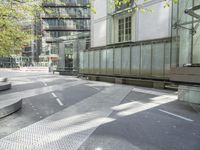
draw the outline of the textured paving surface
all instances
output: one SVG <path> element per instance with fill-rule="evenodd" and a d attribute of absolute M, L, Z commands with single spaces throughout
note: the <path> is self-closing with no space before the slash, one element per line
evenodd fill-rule
<path fill-rule="evenodd" d="M 85 99 L 79 103 L 76 104 L 68 108 L 39 122 L 28 127 L 18 131 L 0 140 L 0 149 L 11 149 L 15 150 L 20 149 L 18 150 L 29 149 L 46 149 L 46 150 L 59 148 L 60 149 L 72 149 L 74 150 L 79 148 L 80 146 L 97 127 L 102 124 L 112 121 L 112 119 L 107 118 L 112 112 L 112 107 L 120 103 L 124 98 L 131 90 L 131 87 L 126 87 L 122 88 L 122 86 L 113 86 L 90 97 Z"/>
<path fill-rule="evenodd" d="M 22 108 L 17 112 L 0 120 L 0 139 L 14 132 L 31 124 L 41 120 L 78 102 L 102 90 L 104 87 L 93 88 L 94 83 L 89 83 L 91 84 L 86 85 L 79 79 L 72 77 L 61 76 L 51 75 L 44 75 L 40 74 L 40 76 L 32 76 L 32 74 L 28 75 L 24 77 L 22 73 L 22 76 L 13 77 L 9 79 L 15 84 L 13 90 L 6 91 L 0 93 L 0 102 L 5 99 L 9 100 L 14 97 L 18 98 L 23 97 L 23 101 Z M 57 99 L 62 102 L 62 106 L 58 103 Z M 37 85 L 42 85 L 40 86 Z"/>
<path fill-rule="evenodd" d="M 14 85 L 13 92 L 0 92 L 0 101 L 4 98 L 20 97 L 24 98 L 22 110 L 10 116 L 0 120 L 0 150 L 15 150 L 22 149 L 32 150 L 36 149 L 47 150 L 101 150 L 200 150 L 200 114 L 196 107 L 177 101 L 177 93 L 172 91 L 160 90 L 139 87 L 120 85 L 115 85 L 108 83 L 101 82 L 85 81 L 72 77 L 61 76 L 39 73 L 22 73 L 16 72 L 11 74 L 4 72 L 4 75 L 9 74 L 10 80 Z"/>
<path fill-rule="evenodd" d="M 18 97 L 20 98 L 24 98 L 31 97 L 36 95 L 43 94 L 57 90 L 62 90 L 63 88 L 67 88 L 81 84 L 86 83 L 86 81 L 75 81 L 77 82 L 69 83 L 65 83 L 58 85 L 51 86 L 45 87 L 29 90 L 28 90 L 25 92 L 19 92 L 8 94 L 3 95 L 0 97 L 0 101 L 1 100 L 5 99 L 9 97 L 11 99 Z"/>

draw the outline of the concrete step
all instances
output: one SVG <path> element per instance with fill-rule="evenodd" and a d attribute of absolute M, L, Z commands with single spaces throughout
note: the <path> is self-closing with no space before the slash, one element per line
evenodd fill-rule
<path fill-rule="evenodd" d="M 22 99 L 10 99 L 6 100 L 1 100 L 0 103 L 0 118 L 2 118 L 11 114 L 15 112 L 21 108 L 22 104 Z"/>
<path fill-rule="evenodd" d="M 0 91 L 2 91 L 7 90 L 11 88 L 11 83 L 7 82 L 0 82 Z"/>

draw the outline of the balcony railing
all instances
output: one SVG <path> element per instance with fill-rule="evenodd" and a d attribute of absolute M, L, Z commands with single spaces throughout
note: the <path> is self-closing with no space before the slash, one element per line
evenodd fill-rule
<path fill-rule="evenodd" d="M 45 3 L 41 6 L 46 7 L 88 7 L 89 3 L 71 3 L 73 2 L 69 3 L 71 2 L 68 2 L 64 3 Z"/>
<path fill-rule="evenodd" d="M 44 30 L 49 31 L 88 31 L 91 29 L 88 27 L 83 27 L 85 28 L 79 27 L 73 27 L 59 26 L 51 26 L 47 27 L 44 27 Z"/>
<path fill-rule="evenodd" d="M 90 15 L 75 15 L 67 14 L 63 15 L 57 14 L 52 14 L 48 15 L 43 15 L 41 16 L 43 20 L 44 19 L 67 19 L 69 20 L 76 19 L 82 20 L 87 19 L 85 20 L 89 19 L 90 19 Z"/>

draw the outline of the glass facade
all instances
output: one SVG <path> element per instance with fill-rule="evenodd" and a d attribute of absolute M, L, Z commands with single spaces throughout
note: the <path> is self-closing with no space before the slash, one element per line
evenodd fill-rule
<path fill-rule="evenodd" d="M 44 22 L 43 26 L 44 30 L 49 30 L 47 31 L 52 30 L 89 30 L 90 28 L 90 21 L 88 18 L 87 20 L 83 19 L 77 20 L 79 19 L 68 20 L 70 19 L 45 19 Z"/>
<path fill-rule="evenodd" d="M 89 0 L 51 0 L 50 2 L 43 4 L 46 6 L 51 6 L 55 4 L 60 5 L 73 5 L 71 6 L 76 5 L 85 5 L 89 4 Z"/>
<path fill-rule="evenodd" d="M 59 7 L 55 9 L 54 7 L 49 7 L 48 10 L 50 12 L 49 14 L 45 14 L 45 17 L 48 17 L 46 18 L 54 16 L 61 17 L 72 18 L 75 17 L 73 18 L 83 17 L 81 18 L 86 17 L 84 18 L 90 17 L 90 12 L 88 8 L 86 7 Z"/>
<path fill-rule="evenodd" d="M 75 61 L 75 55 L 78 58 L 75 53 L 74 46 L 73 47 L 74 40 L 76 40 L 80 34 L 87 33 L 89 34 L 90 30 L 90 9 L 87 5 L 89 4 L 89 0 L 55 0 L 50 3 L 46 3 L 42 5 L 47 9 L 47 13 L 42 15 L 42 26 L 44 50 L 44 55 L 47 56 L 49 65 L 54 65 L 58 67 L 63 69 L 66 68 L 71 68 L 78 65 L 73 65 L 73 61 Z"/>
<path fill-rule="evenodd" d="M 200 53 L 199 48 L 200 48 L 198 43 L 200 42 L 200 30 L 199 28 L 195 29 L 195 26 L 200 23 L 194 21 L 197 20 L 197 19 L 188 14 L 185 13 L 185 10 L 191 8 L 195 6 L 200 5 L 200 1 L 198 0 L 189 0 L 191 1 L 184 0 L 180 0 L 178 4 L 174 4 L 173 8 L 172 29 L 172 35 L 173 39 L 172 44 L 172 50 L 177 49 L 178 65 L 178 66 L 182 66 L 186 64 L 189 64 L 200 63 Z M 194 12 L 200 15 L 200 10 L 197 10 Z"/>
<path fill-rule="evenodd" d="M 49 31 L 51 32 L 46 32 L 46 36 L 48 37 L 52 37 L 49 39 L 54 38 L 56 38 L 66 36 L 70 36 L 74 35 L 79 34 L 79 32 L 75 32 L 61 31 Z"/>
<path fill-rule="evenodd" d="M 47 37 L 56 38 L 64 36 L 69 36 L 74 35 L 75 32 L 89 32 L 90 28 L 90 9 L 86 6 L 89 2 L 89 0 L 55 0 L 54 2 L 45 4 L 46 9 L 50 11 L 44 15 L 43 16 L 43 34 Z"/>

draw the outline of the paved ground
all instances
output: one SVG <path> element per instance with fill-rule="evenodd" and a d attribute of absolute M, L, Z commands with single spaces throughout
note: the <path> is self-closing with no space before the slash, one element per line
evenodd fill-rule
<path fill-rule="evenodd" d="M 14 150 L 33 149 L 43 149 L 82 150 L 200 150 L 200 113 L 195 107 L 183 103 L 177 100 L 177 93 L 173 91 L 151 89 L 131 86 L 110 84 L 110 83 L 87 81 L 73 77 L 61 76 L 44 73 L 37 73 L 13 71 L 0 71 L 0 77 L 8 76 L 13 85 L 12 90 L 0 92 L 0 100 L 16 97 L 23 98 L 23 108 L 18 112 L 0 120 L 0 150 L 10 149 Z"/>

